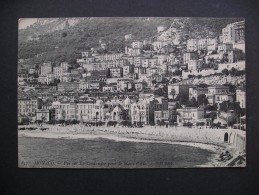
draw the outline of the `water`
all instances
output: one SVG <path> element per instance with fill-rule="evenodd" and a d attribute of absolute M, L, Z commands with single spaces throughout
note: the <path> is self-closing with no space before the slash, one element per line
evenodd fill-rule
<path fill-rule="evenodd" d="M 19 147 L 18 149 L 19 153 L 19 166 L 22 167 L 45 168 L 153 168 L 157 167 L 164 168 L 181 168 L 194 167 L 198 165 L 206 164 L 209 160 L 213 153 L 207 150 L 188 146 L 157 143 L 127 142 L 118 142 L 111 140 L 99 138 L 91 140 L 77 139 L 57 139 L 37 138 L 19 137 L 18 143 Z"/>

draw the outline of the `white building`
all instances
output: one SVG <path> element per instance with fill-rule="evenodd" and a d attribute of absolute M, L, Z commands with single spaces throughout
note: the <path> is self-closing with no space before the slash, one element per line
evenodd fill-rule
<path fill-rule="evenodd" d="M 47 75 L 47 74 L 52 72 L 52 66 L 50 62 L 48 63 L 43 63 L 43 65 L 41 67 L 41 74 L 42 76 Z"/>
<path fill-rule="evenodd" d="M 178 112 L 177 119 L 177 123 L 180 124 L 189 123 L 187 122 L 193 123 L 200 122 L 203 118 L 204 120 L 204 109 L 202 108 L 186 107 L 185 108 L 179 109 L 177 109 L 177 114 Z"/>
<path fill-rule="evenodd" d="M 63 70 L 63 74 L 65 72 L 69 72 L 68 71 L 69 66 L 67 62 L 62 62 L 61 65 L 60 65 Z"/>
<path fill-rule="evenodd" d="M 217 86 L 212 86 L 208 87 L 208 93 L 206 95 L 207 98 L 209 103 L 212 104 L 222 103 L 224 101 L 229 101 L 233 102 L 233 94 L 229 92 L 229 88 L 228 86 L 216 85 Z"/>
<path fill-rule="evenodd" d="M 188 70 L 197 70 L 202 69 L 202 67 L 203 61 L 201 60 L 192 60 L 188 61 Z"/>
<path fill-rule="evenodd" d="M 237 89 L 236 92 L 236 102 L 239 102 L 240 103 L 240 107 L 242 108 L 246 108 L 246 91 L 245 90 Z"/>

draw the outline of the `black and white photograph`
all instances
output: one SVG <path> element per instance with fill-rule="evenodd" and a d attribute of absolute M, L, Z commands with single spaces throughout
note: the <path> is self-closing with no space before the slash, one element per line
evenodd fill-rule
<path fill-rule="evenodd" d="M 18 121 L 18 168 L 99 168 L 103 169 L 134 168 L 195 168 L 246 167 L 246 75 L 245 18 L 180 17 L 72 17 L 70 18 L 19 18 L 18 23 L 18 101 L 17 115 Z"/>

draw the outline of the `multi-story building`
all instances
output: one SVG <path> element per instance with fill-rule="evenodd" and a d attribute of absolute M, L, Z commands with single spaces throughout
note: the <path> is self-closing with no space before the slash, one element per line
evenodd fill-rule
<path fill-rule="evenodd" d="M 228 43 L 243 42 L 245 39 L 245 22 L 243 21 L 239 21 L 241 22 L 237 22 L 229 24 L 224 28 L 222 29 L 223 43 Z"/>
<path fill-rule="evenodd" d="M 118 59 L 116 60 L 115 61 L 116 67 L 122 67 L 128 64 L 128 61 L 125 59 Z"/>
<path fill-rule="evenodd" d="M 134 124 L 140 122 L 146 125 L 149 124 L 150 121 L 149 118 L 150 115 L 149 110 L 150 109 L 149 102 L 147 99 L 141 99 L 139 102 L 135 102 L 130 105 L 130 116 L 132 124 Z"/>
<path fill-rule="evenodd" d="M 148 68 L 150 64 L 149 59 L 151 58 L 143 58 L 141 64 L 142 62 L 142 67 Z"/>
<path fill-rule="evenodd" d="M 208 93 L 206 95 L 207 98 L 209 103 L 212 104 L 222 103 L 224 101 L 229 101 L 233 102 L 233 96 L 234 94 L 229 92 L 229 88 L 228 86 L 216 85 L 217 86 L 212 86 L 208 87 Z"/>
<path fill-rule="evenodd" d="M 198 39 L 198 49 L 199 51 L 203 50 L 207 50 L 207 39 L 205 38 L 201 39 Z"/>
<path fill-rule="evenodd" d="M 233 26 L 235 38 L 235 42 L 244 42 L 245 40 L 245 21 L 242 21 L 234 23 L 234 28 Z"/>
<path fill-rule="evenodd" d="M 61 67 L 57 66 L 59 67 L 54 67 L 53 70 L 54 75 L 56 79 L 60 79 L 60 81 L 63 74 L 64 68 L 60 66 Z"/>
<path fill-rule="evenodd" d="M 216 51 L 218 47 L 218 39 L 216 38 L 208 38 L 207 41 L 207 50 L 210 51 Z"/>
<path fill-rule="evenodd" d="M 158 62 L 156 61 L 158 61 L 157 57 L 152 57 L 154 58 L 150 58 L 149 61 L 149 67 L 153 67 L 157 66 Z"/>
<path fill-rule="evenodd" d="M 126 91 L 133 88 L 134 84 L 133 79 L 127 78 L 120 78 L 122 79 L 118 79 L 117 82 L 117 90 L 120 91 Z"/>
<path fill-rule="evenodd" d="M 191 70 L 198 70 L 202 69 L 202 67 L 203 61 L 201 60 L 192 60 L 188 61 L 188 68 L 189 72 Z"/>
<path fill-rule="evenodd" d="M 113 78 L 118 78 L 123 77 L 123 68 L 111 68 L 109 69 L 110 73 L 110 77 Z"/>
<path fill-rule="evenodd" d="M 133 41 L 132 44 L 132 48 L 138 48 L 142 49 L 143 47 L 143 42 L 141 41 Z"/>
<path fill-rule="evenodd" d="M 240 107 L 242 108 L 246 108 L 246 91 L 241 89 L 237 89 L 236 92 L 236 102 L 239 102 Z"/>
<path fill-rule="evenodd" d="M 166 63 L 167 61 L 167 59 L 168 55 L 162 54 L 158 54 L 157 57 L 157 65 L 162 65 Z"/>
<path fill-rule="evenodd" d="M 84 90 L 88 89 L 88 82 L 84 80 L 80 80 L 79 83 L 79 90 Z"/>
<path fill-rule="evenodd" d="M 169 122 L 169 110 L 161 110 L 159 111 L 154 111 L 154 120 L 156 125 L 158 125 L 162 123 L 163 122 L 166 124 L 170 123 Z"/>
<path fill-rule="evenodd" d="M 57 84 L 58 91 L 74 91 L 79 89 L 79 82 L 61 82 Z"/>
<path fill-rule="evenodd" d="M 104 61 L 113 60 L 120 59 L 123 55 L 123 53 L 114 53 L 110 54 L 105 54 L 101 55 L 97 55 L 94 57 L 100 61 Z"/>
<path fill-rule="evenodd" d="M 194 51 L 197 51 L 198 49 L 198 40 L 196 39 L 188 39 L 187 42 L 187 51 L 192 51 L 190 52 Z"/>
<path fill-rule="evenodd" d="M 231 43 L 226 43 L 222 44 L 219 44 L 218 47 L 218 52 L 221 53 L 227 53 L 229 51 L 233 50 L 233 44 Z"/>
<path fill-rule="evenodd" d="M 199 95 L 204 95 L 208 93 L 208 88 L 204 88 L 196 86 L 192 86 L 194 87 L 190 87 L 189 90 L 189 99 L 195 98 L 197 102 L 197 100 Z"/>
<path fill-rule="evenodd" d="M 19 98 L 18 101 L 18 113 L 23 116 L 31 116 L 36 114 L 36 110 L 39 109 L 41 109 L 42 105 L 42 100 L 40 99 L 34 98 L 36 99 L 32 98 Z"/>
<path fill-rule="evenodd" d="M 48 74 L 52 72 L 52 65 L 49 61 L 48 63 L 43 63 L 43 65 L 41 67 L 41 75 L 43 76 Z"/>
<path fill-rule="evenodd" d="M 69 72 L 68 71 L 69 66 L 67 62 L 62 62 L 60 65 L 63 70 L 63 74 L 65 72 Z"/>
<path fill-rule="evenodd" d="M 143 81 L 136 81 L 138 82 L 134 82 L 135 88 L 137 91 L 143 91 L 147 86 L 147 82 Z"/>
<path fill-rule="evenodd" d="M 125 77 L 134 72 L 134 66 L 132 65 L 126 65 L 124 66 L 123 67 L 123 77 Z"/>
<path fill-rule="evenodd" d="M 234 30 L 233 26 L 234 27 L 233 23 L 226 26 L 226 27 L 222 29 L 223 43 L 233 43 L 234 39 Z"/>
<path fill-rule="evenodd" d="M 177 122 L 179 125 L 190 122 L 190 123 L 194 123 L 199 122 L 203 119 L 204 119 L 204 109 L 202 108 L 186 107 L 185 108 L 179 109 L 177 109 L 177 114 L 178 112 L 177 118 Z"/>
<path fill-rule="evenodd" d="M 192 85 L 184 84 L 172 84 L 168 85 L 168 96 L 170 99 L 174 99 L 178 96 L 176 95 L 184 95 L 188 96 L 189 94 L 189 88 L 193 86 Z"/>
<path fill-rule="evenodd" d="M 183 63 L 186 64 L 189 62 L 187 61 L 193 60 L 197 60 L 198 58 L 198 56 L 196 52 L 187 52 L 183 54 Z"/>
<path fill-rule="evenodd" d="M 110 84 L 110 85 L 103 86 L 102 89 L 103 92 L 113 92 L 117 91 L 117 86 L 115 85 Z"/>
<path fill-rule="evenodd" d="M 153 48 L 156 52 L 157 51 L 161 49 L 165 46 L 169 45 L 171 43 L 168 41 L 157 41 L 153 42 Z"/>

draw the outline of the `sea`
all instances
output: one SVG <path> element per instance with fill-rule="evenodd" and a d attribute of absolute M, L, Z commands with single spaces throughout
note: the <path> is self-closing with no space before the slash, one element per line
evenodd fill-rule
<path fill-rule="evenodd" d="M 97 138 L 89 140 L 83 139 L 69 139 L 59 138 L 61 139 L 45 138 L 19 137 L 18 140 L 18 159 L 19 167 L 24 168 L 190 168 L 202 166 L 208 163 L 215 153 L 208 150 L 189 146 L 165 143 L 158 143 L 134 142 L 118 141 L 101 138 Z"/>

